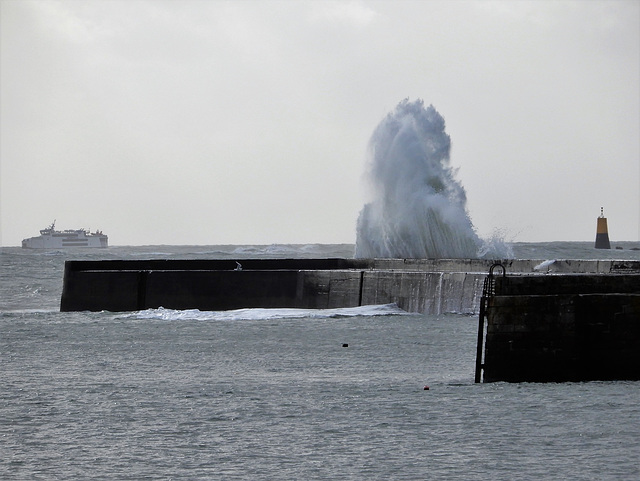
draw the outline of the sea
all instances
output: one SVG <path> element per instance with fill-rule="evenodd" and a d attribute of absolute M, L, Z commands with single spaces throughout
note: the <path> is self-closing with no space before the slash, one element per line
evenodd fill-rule
<path fill-rule="evenodd" d="M 101 249 L 34 251 L 9 246 L 0 249 L 0 480 L 600 480 L 640 480 L 640 382 L 528 383 L 474 383 L 477 316 L 450 313 L 434 316 L 405 312 L 393 305 L 324 310 L 254 309 L 221 312 L 157 309 L 134 312 L 59 312 L 65 260 L 93 259 L 256 258 L 353 257 L 354 245 L 117 246 Z M 614 243 L 611 250 L 595 250 L 592 243 L 581 242 L 513 243 L 514 257 L 532 259 L 640 259 L 640 242 Z"/>

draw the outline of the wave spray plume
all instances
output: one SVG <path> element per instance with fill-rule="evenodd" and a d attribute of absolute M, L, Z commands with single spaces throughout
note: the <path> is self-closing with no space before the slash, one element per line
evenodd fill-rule
<path fill-rule="evenodd" d="M 455 179 L 456 170 L 450 166 L 451 139 L 445 131 L 445 121 L 432 105 L 425 108 L 422 100 L 410 101 L 406 99 L 384 118 L 374 131 L 369 143 L 368 156 L 368 177 L 373 199 L 364 206 L 358 218 L 355 256 L 363 258 L 385 257 L 402 258 L 477 258 L 483 243 L 477 235 L 466 209 L 466 193 L 460 182 Z"/>

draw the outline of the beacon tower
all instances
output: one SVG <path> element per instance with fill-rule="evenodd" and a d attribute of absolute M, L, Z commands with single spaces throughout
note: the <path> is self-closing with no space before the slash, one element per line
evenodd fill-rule
<path fill-rule="evenodd" d="M 597 220 L 597 227 L 595 245 L 595 249 L 611 249 L 608 233 L 607 220 L 603 213 L 603 209 L 601 206 L 601 213 Z"/>

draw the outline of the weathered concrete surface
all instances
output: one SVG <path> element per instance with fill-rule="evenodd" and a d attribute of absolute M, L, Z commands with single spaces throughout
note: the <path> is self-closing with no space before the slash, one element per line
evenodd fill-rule
<path fill-rule="evenodd" d="M 132 260 L 66 261 L 61 306 L 62 311 L 98 310 L 127 311 L 161 307 L 179 309 L 222 310 L 252 307 L 331 308 L 393 303 L 408 311 L 435 314 L 451 312 L 472 314 L 478 312 L 483 280 L 494 261 L 473 259 L 237 259 L 243 270 L 236 270 L 237 260 Z M 581 272 L 602 273 L 640 271 L 640 262 L 600 261 L 556 261 L 544 263 L 543 272 Z M 540 260 L 501 260 L 507 271 L 525 273 L 540 272 Z"/>
<path fill-rule="evenodd" d="M 491 262 L 482 260 L 326 259 L 239 259 L 243 270 L 236 270 L 236 260 L 152 260 L 68 261 L 65 266 L 64 284 L 61 305 L 61 311 L 96 310 L 127 311 L 161 307 L 179 309 L 195 308 L 203 310 L 220 310 L 253 307 L 331 308 L 393 303 L 410 312 L 422 312 L 434 314 L 445 312 L 472 313 L 477 311 L 482 283 Z"/>
<path fill-rule="evenodd" d="M 513 382 L 534 381 L 574 381 L 627 379 L 640 380 L 640 274 L 569 274 L 565 275 L 525 276 L 509 276 L 496 279 L 496 294 L 488 300 L 487 315 L 487 331 L 484 355 L 484 382 L 507 381 Z"/>

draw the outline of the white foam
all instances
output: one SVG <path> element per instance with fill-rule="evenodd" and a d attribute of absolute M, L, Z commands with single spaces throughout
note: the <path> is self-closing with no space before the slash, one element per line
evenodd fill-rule
<path fill-rule="evenodd" d="M 182 310 L 167 309 L 163 308 L 145 310 L 118 316 L 122 318 L 145 319 L 154 319 L 168 321 L 193 320 L 210 321 L 246 321 L 301 318 L 314 319 L 322 319 L 346 317 L 372 316 L 405 315 L 409 313 L 399 308 L 395 303 L 393 304 L 364 306 L 348 308 L 324 309 L 267 308 L 249 308 L 225 311 L 201 311 L 196 309 Z"/>
<path fill-rule="evenodd" d="M 5 314 L 48 314 L 59 313 L 60 311 L 56 309 L 48 309 L 34 308 L 30 309 L 15 309 L 1 310 L 0 313 Z"/>

